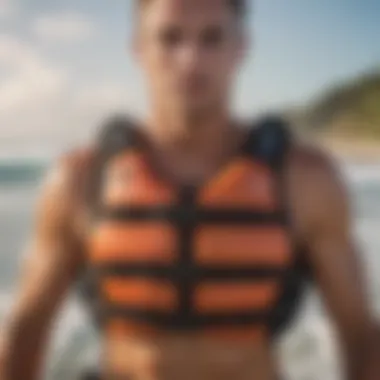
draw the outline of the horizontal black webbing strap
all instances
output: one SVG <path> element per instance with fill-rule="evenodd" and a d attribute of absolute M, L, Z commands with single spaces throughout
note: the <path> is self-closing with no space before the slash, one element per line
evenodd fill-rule
<path fill-rule="evenodd" d="M 186 208 L 177 205 L 175 206 L 130 207 L 105 208 L 98 212 L 98 218 L 103 219 L 119 221 L 160 221 L 164 220 L 174 224 L 186 222 L 193 223 L 228 224 L 283 224 L 286 219 L 284 213 L 279 210 L 271 212 L 264 211 L 232 208 L 230 209 L 207 208 L 203 207 Z"/>
<path fill-rule="evenodd" d="M 282 276 L 288 271 L 288 267 L 258 265 L 250 266 L 217 266 L 209 267 L 196 265 L 183 267 L 175 265 L 170 266 L 166 266 L 158 264 L 134 263 L 120 263 L 116 262 L 114 263 L 104 264 L 92 267 L 90 271 L 94 271 L 98 278 L 105 277 L 145 277 L 159 279 L 166 279 L 175 282 L 185 277 L 195 281 L 207 280 L 234 281 L 258 280 L 263 279 Z"/>
<path fill-rule="evenodd" d="M 203 314 L 197 314 L 184 316 L 176 313 L 168 313 L 147 309 L 141 309 L 125 306 L 120 306 L 109 304 L 103 306 L 100 311 L 101 319 L 105 322 L 110 318 L 121 318 L 129 320 L 147 323 L 156 326 L 170 329 L 181 328 L 202 328 L 210 326 L 232 326 L 247 325 L 266 322 L 270 319 L 267 311 L 254 310 L 235 312 L 226 312 Z"/>

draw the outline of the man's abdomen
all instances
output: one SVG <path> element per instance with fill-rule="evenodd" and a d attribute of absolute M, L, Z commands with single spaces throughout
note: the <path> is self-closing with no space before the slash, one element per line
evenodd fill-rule
<path fill-rule="evenodd" d="M 276 379 L 273 360 L 269 346 L 264 343 L 258 344 L 234 344 L 218 341 L 202 339 L 184 335 L 172 335 L 151 340 L 135 338 L 105 340 L 103 348 L 103 359 L 101 371 L 101 380 L 220 380 L 272 380 Z"/>

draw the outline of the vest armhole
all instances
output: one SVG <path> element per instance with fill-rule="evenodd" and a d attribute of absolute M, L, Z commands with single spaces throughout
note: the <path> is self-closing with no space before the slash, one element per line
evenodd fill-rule
<path fill-rule="evenodd" d="M 244 149 L 244 153 L 253 159 L 263 163 L 271 169 L 275 178 L 276 188 L 276 195 L 279 202 L 279 211 L 283 214 L 284 226 L 291 240 L 292 246 L 294 250 L 292 262 L 290 265 L 289 272 L 280 280 L 282 290 L 279 296 L 273 316 L 268 323 L 272 338 L 274 338 L 279 334 L 292 318 L 296 309 L 294 305 L 301 299 L 303 291 L 297 284 L 300 276 L 305 279 L 309 276 L 307 266 L 304 260 L 304 250 L 297 237 L 291 213 L 290 200 L 287 183 L 286 172 L 288 161 L 288 157 L 292 144 L 293 137 L 290 130 L 290 126 L 287 121 L 276 115 L 268 116 L 257 123 L 251 131 Z"/>

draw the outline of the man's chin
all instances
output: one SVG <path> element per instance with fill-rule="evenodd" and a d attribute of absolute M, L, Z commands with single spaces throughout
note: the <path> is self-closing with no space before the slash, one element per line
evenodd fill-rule
<path fill-rule="evenodd" d="M 185 99 L 181 101 L 178 103 L 179 109 L 180 109 L 187 113 L 195 113 L 204 112 L 209 109 L 213 108 L 211 104 L 214 104 L 207 99 L 196 98 L 194 97 L 190 99 Z"/>
<path fill-rule="evenodd" d="M 211 106 L 210 103 L 198 103 L 196 104 L 190 104 L 186 105 L 183 109 L 185 115 L 190 119 L 198 119 L 206 117 L 209 115 L 214 112 L 214 107 Z"/>

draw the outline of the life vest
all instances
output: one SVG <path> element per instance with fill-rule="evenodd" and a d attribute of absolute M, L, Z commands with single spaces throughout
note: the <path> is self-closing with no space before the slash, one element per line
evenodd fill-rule
<path fill-rule="evenodd" d="M 252 341 L 274 336 L 284 328 L 292 318 L 299 303 L 305 277 L 304 265 L 291 228 L 283 181 L 284 164 L 290 141 L 287 125 L 279 118 L 268 118 L 252 129 L 245 143 L 233 159 L 201 188 L 179 188 L 157 176 L 152 169 L 139 143 L 138 134 L 132 123 L 123 118 L 114 119 L 105 129 L 100 139 L 92 198 L 93 219 L 87 241 L 88 269 L 85 277 L 87 286 L 87 299 L 103 331 L 112 334 L 138 335 L 142 334 L 153 335 L 176 332 L 227 339 Z"/>

